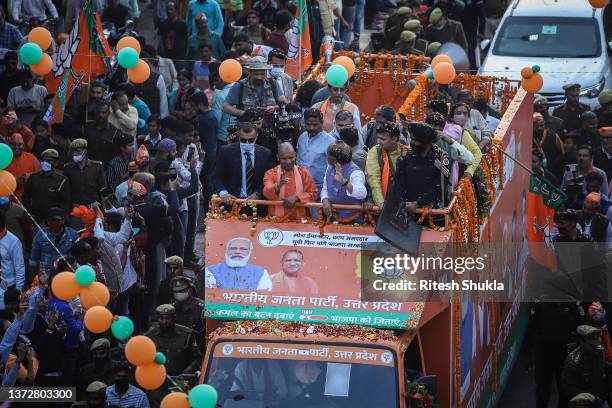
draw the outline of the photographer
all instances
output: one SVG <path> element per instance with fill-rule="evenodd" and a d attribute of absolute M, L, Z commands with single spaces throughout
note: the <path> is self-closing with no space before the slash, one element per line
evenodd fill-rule
<path fill-rule="evenodd" d="M 248 109 L 261 108 L 264 114 L 271 114 L 277 109 L 280 103 L 286 103 L 287 101 L 283 96 L 279 96 L 281 91 L 280 91 L 276 82 L 268 78 L 268 71 L 273 67 L 267 64 L 263 57 L 252 57 L 246 66 L 249 72 L 247 78 L 241 80 L 234 84 L 230 90 L 222 106 L 222 112 L 238 117 L 242 117 Z"/>
<path fill-rule="evenodd" d="M 585 176 L 593 171 L 600 174 L 604 177 L 604 182 L 601 187 L 600 193 L 606 195 L 608 194 L 608 181 L 605 173 L 600 169 L 593 166 L 593 152 L 591 147 L 587 145 L 582 145 L 577 149 L 576 160 L 577 163 L 574 165 L 570 164 L 565 166 L 565 171 L 562 184 L 563 189 L 566 190 L 568 185 L 574 183 L 582 183 L 583 193 L 586 192 L 586 186 L 583 182 Z"/>

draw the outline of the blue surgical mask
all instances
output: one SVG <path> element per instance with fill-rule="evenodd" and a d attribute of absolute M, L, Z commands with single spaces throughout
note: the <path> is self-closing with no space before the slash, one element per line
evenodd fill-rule
<path fill-rule="evenodd" d="M 80 154 L 82 155 L 73 155 L 73 161 L 76 163 L 80 163 L 84 158 L 84 154 Z"/>
<path fill-rule="evenodd" d="M 255 144 L 253 143 L 244 143 L 240 142 L 240 146 L 242 151 L 251 152 L 253 152 Z"/>
<path fill-rule="evenodd" d="M 444 24 L 435 24 L 437 25 L 432 25 L 433 29 L 439 31 L 443 30 L 445 26 Z"/>
<path fill-rule="evenodd" d="M 280 78 L 284 72 L 284 68 L 280 67 L 273 67 L 270 71 L 270 76 L 275 79 Z"/>
<path fill-rule="evenodd" d="M 45 161 L 41 161 L 40 163 L 42 171 L 44 172 L 48 172 L 52 170 L 52 165 L 49 163 Z"/>

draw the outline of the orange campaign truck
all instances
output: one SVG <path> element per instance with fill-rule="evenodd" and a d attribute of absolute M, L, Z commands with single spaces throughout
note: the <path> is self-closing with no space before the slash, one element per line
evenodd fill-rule
<path fill-rule="evenodd" d="M 218 405 L 225 408 L 239 407 L 346 408 L 428 407 L 434 400 L 438 407 L 490 407 L 498 402 L 517 356 L 527 325 L 527 309 L 521 302 L 525 285 L 526 241 L 526 203 L 529 186 L 529 173 L 504 157 L 503 152 L 528 162 L 531 152 L 532 95 L 516 89 L 516 95 L 509 100 L 489 153 L 483 159 L 490 203 L 485 215 L 477 214 L 471 183 L 462 182 L 448 207 L 423 215 L 426 220 L 432 213 L 445 219 L 444 225 L 424 228 L 421 233 L 421 244 L 430 243 L 451 247 L 463 243 L 497 242 L 507 244 L 508 251 L 492 260 L 491 268 L 498 270 L 510 295 L 506 303 L 464 296 L 444 301 L 409 301 L 401 299 L 366 299 L 363 295 L 363 272 L 372 265 L 364 248 L 384 243 L 374 232 L 373 218 L 365 225 L 326 224 L 315 220 L 290 221 L 282 218 L 239 215 L 241 207 L 275 203 L 237 201 L 230 212 L 223 211 L 216 198 L 206 221 L 205 308 L 207 323 L 207 345 L 200 380 L 215 387 L 218 393 Z M 424 109 L 400 101 L 404 115 L 418 119 Z M 223 271 L 226 267 L 245 268 L 244 279 L 231 281 Z M 283 274 L 299 274 L 299 280 L 286 281 Z M 390 86 L 392 75 L 387 73 L 380 79 Z M 415 103 L 427 97 L 413 96 Z M 318 208 L 319 204 L 310 202 L 309 207 Z"/>

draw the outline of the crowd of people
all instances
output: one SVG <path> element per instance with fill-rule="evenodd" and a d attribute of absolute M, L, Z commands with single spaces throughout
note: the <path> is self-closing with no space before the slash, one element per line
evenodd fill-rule
<path fill-rule="evenodd" d="M 0 83 L 1 116 L 0 135 L 15 157 L 7 169 L 18 181 L 14 196 L 0 198 L 0 301 L 3 386 L 77 386 L 77 398 L 90 408 L 114 405 L 140 408 L 158 404 L 168 387 L 145 394 L 133 380 L 133 371 L 112 336 L 90 334 L 83 326 L 84 311 L 78 300 L 66 302 L 54 297 L 49 284 L 57 273 L 89 264 L 111 292 L 110 311 L 132 318 L 136 332 L 150 336 L 167 358 L 166 370 L 172 376 L 192 373 L 200 367 L 205 345 L 203 316 L 204 254 L 195 248 L 196 236 L 215 193 L 228 208 L 237 198 L 282 201 L 282 205 L 260 208 L 258 213 L 296 220 L 321 216 L 301 205 L 320 202 L 324 217 L 340 222 L 359 223 L 365 221 L 357 210 L 335 210 L 332 204 L 347 204 L 370 210 L 395 196 L 409 217 L 422 207 L 446 207 L 461 177 L 482 178 L 481 160 L 499 120 L 487 104 L 468 90 L 455 90 L 427 104 L 424 124 L 405 120 L 390 105 L 377 107 L 372 121 L 362 126 L 360 107 L 349 100 L 350 81 L 338 88 L 312 80 L 301 83 L 296 93 L 293 79 L 284 72 L 296 3 L 259 0 L 247 7 L 246 1 L 153 1 L 157 37 L 139 36 L 142 57 L 152 67 L 149 79 L 138 86 L 127 81 L 124 69 L 81 86 L 67 103 L 62 123 L 49 124 L 44 118 L 54 96 L 18 59 L 17 49 L 25 40 L 22 23 L 39 24 L 49 16 L 67 31 L 74 25 L 80 2 L 22 0 L 15 9 L 0 11 L 0 48 L 5 48 Z M 532 170 L 567 192 L 568 200 L 558 218 L 558 241 L 597 241 L 612 247 L 612 200 L 612 91 L 606 90 L 599 95 L 600 109 L 593 111 L 579 103 L 580 86 L 568 83 L 565 103 L 551 111 L 545 97 L 535 98 Z M 438 0 L 425 4 L 413 0 L 392 9 L 383 1 L 308 1 L 314 56 L 325 36 L 336 38 L 339 49 L 358 49 L 363 26 L 382 30 L 379 45 L 373 33 L 370 49 L 405 54 L 435 54 L 442 43 L 455 42 L 465 49 L 472 60 L 477 41 L 496 20 L 481 1 Z M 593 336 L 607 333 L 598 319 L 576 331 L 585 341 L 567 358 L 562 402 L 584 391 L 606 401 L 607 386 L 585 379 L 580 371 L 587 348 L 601 345 Z M 542 336 L 538 377 L 538 407 L 546 407 L 552 377 L 568 355 L 563 346 L 578 323 L 556 326 L 553 340 Z M 138 1 L 95 1 L 103 21 L 120 28 L 141 16 Z M 236 83 L 225 83 L 218 72 L 221 60 L 236 58 L 244 65 L 244 77 Z M 299 113 L 291 121 L 289 137 L 279 137 L 277 114 L 284 109 Z M 562 307 L 542 314 L 569 313 Z M 363 13 L 374 5 L 378 13 Z M 376 26 L 382 15 L 384 27 Z"/>

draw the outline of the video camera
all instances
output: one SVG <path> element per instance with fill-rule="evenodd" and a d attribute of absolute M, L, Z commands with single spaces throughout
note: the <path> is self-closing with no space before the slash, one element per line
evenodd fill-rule
<path fill-rule="evenodd" d="M 577 164 L 568 164 L 564 166 L 565 172 L 571 173 L 571 177 L 565 187 L 566 193 L 569 195 L 573 195 L 582 193 L 584 186 L 585 176 L 579 176 L 577 170 Z"/>
<path fill-rule="evenodd" d="M 292 142 L 296 131 L 295 122 L 302 119 L 301 109 L 293 105 L 282 105 L 279 110 L 272 113 L 265 113 L 264 108 L 255 108 L 247 109 L 244 114 L 240 119 L 240 122 L 247 122 L 256 123 L 263 120 L 261 127 L 258 127 L 258 137 L 270 139 L 275 139 L 278 143 L 287 142 Z M 230 143 L 238 140 L 238 125 L 232 125 L 228 127 L 228 140 Z"/>

